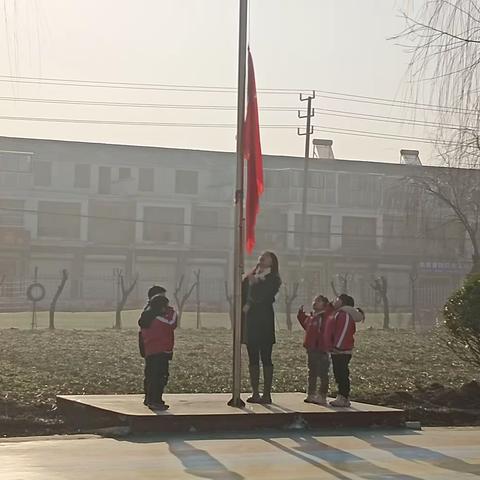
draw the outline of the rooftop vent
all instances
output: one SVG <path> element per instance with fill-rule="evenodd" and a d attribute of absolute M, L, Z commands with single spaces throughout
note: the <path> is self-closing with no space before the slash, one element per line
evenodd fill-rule
<path fill-rule="evenodd" d="M 321 159 L 334 159 L 335 157 L 333 151 L 333 141 L 325 139 L 313 139 L 314 153 L 314 157 Z"/>
<path fill-rule="evenodd" d="M 422 164 L 419 157 L 419 151 L 417 150 L 407 150 L 404 149 L 400 150 L 400 162 L 401 164 L 410 165 L 414 165 L 421 166 Z"/>

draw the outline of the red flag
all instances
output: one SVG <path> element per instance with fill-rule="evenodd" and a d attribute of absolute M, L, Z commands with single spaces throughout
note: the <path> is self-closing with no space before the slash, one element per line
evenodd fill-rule
<path fill-rule="evenodd" d="M 255 232 L 256 218 L 259 211 L 259 199 L 264 190 L 263 171 L 263 165 L 260 138 L 257 97 L 255 77 L 253 62 L 250 50 L 248 50 L 248 88 L 247 113 L 244 125 L 244 136 L 243 140 L 244 158 L 247 162 L 247 184 L 246 207 L 246 249 L 248 253 L 252 252 L 255 245 Z"/>

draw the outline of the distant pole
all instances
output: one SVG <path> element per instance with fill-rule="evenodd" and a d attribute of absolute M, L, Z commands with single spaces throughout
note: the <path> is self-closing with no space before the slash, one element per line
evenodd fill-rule
<path fill-rule="evenodd" d="M 35 300 L 33 301 L 32 316 L 32 321 L 31 328 L 32 330 L 37 328 L 37 301 Z M 34 284 L 38 284 L 38 266 L 35 266 L 34 271 Z"/>
<path fill-rule="evenodd" d="M 247 45 L 248 0 L 240 0 L 239 9 L 239 33 L 238 56 L 238 81 L 237 104 L 236 167 L 235 212 L 234 265 L 233 292 L 233 313 L 234 317 L 233 328 L 233 344 L 232 397 L 227 405 L 239 408 L 245 405 L 241 398 L 241 338 L 242 316 L 242 298 L 241 294 L 244 256 L 244 215 L 243 210 L 244 188 L 244 165 L 243 130 L 245 115 L 246 60 Z"/>
<path fill-rule="evenodd" d="M 305 258 L 307 228 L 307 214 L 308 192 L 308 176 L 310 152 L 310 138 L 313 133 L 313 128 L 311 125 L 311 119 L 315 114 L 314 108 L 312 108 L 312 101 L 315 97 L 315 92 L 313 90 L 311 95 L 300 94 L 300 101 L 307 101 L 307 113 L 303 114 L 298 110 L 298 118 L 302 119 L 306 119 L 306 128 L 303 133 L 299 128 L 297 134 L 300 136 L 305 136 L 305 145 L 303 183 L 302 211 L 301 222 L 301 242 L 299 262 L 301 273 L 303 270 Z"/>
<path fill-rule="evenodd" d="M 411 306 L 412 312 L 411 316 L 412 330 L 416 330 L 417 317 L 416 312 L 417 314 L 417 293 L 416 291 L 418 275 L 417 267 L 416 263 L 413 263 L 411 272 L 409 276 L 410 278 L 411 300 Z"/>

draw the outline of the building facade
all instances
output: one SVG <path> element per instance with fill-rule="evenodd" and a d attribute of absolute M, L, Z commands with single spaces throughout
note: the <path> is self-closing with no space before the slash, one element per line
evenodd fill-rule
<path fill-rule="evenodd" d="M 163 283 L 171 293 L 183 276 L 184 289 L 193 281 L 193 271 L 201 271 L 201 301 L 205 309 L 226 310 L 226 293 L 230 288 L 233 241 L 233 199 L 235 179 L 235 156 L 231 153 L 0 137 L 0 277 L 3 281 L 0 297 L 5 308 L 25 301 L 25 290 L 36 274 L 47 290 L 46 302 L 54 294 L 62 269 L 68 269 L 70 279 L 61 301 L 66 308 L 81 309 L 110 308 L 118 295 L 118 274 L 120 270 L 129 282 L 138 274 L 138 283 L 130 304 L 141 304 L 146 289 L 153 283 Z M 257 253 L 247 260 L 247 266 L 254 263 L 255 255 L 264 249 L 274 250 L 280 257 L 284 282 L 282 295 L 300 281 L 299 303 L 306 302 L 316 292 L 332 293 L 332 283 L 341 290 L 346 279 L 349 292 L 370 308 L 376 308 L 378 299 L 370 285 L 374 277 L 382 275 L 388 279 L 390 301 L 393 309 L 411 312 L 412 302 L 427 306 L 439 306 L 468 270 L 470 255 L 463 230 L 455 223 L 443 221 L 449 213 L 439 204 L 425 205 L 423 199 L 419 204 L 403 181 L 411 168 L 432 168 L 377 162 L 340 160 L 329 157 L 309 159 L 306 234 L 302 236 L 303 158 L 264 156 L 265 192 L 257 225 Z M 304 262 L 299 258 L 303 245 L 305 252 Z"/>

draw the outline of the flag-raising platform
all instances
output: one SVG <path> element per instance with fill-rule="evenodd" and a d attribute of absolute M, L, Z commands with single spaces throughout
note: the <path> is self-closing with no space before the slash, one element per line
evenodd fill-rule
<path fill-rule="evenodd" d="M 273 401 L 272 405 L 247 404 L 242 408 L 234 408 L 226 406 L 231 394 L 164 394 L 164 400 L 170 407 L 167 411 L 156 412 L 143 405 L 143 395 L 57 395 L 57 404 L 60 411 L 78 429 L 87 429 L 113 427 L 127 427 L 130 433 L 151 432 L 180 432 L 241 431 L 265 428 L 317 428 L 389 426 L 393 427 L 402 426 L 405 421 L 404 410 L 353 402 L 350 408 L 333 408 L 304 403 L 305 393 L 277 393 L 272 395 Z M 248 394 L 241 397 L 246 400 Z"/>

